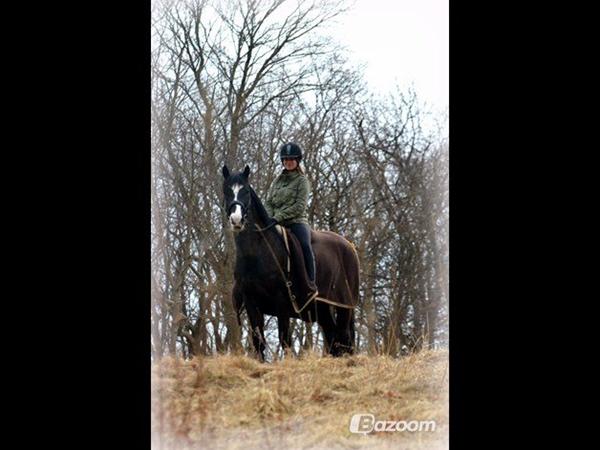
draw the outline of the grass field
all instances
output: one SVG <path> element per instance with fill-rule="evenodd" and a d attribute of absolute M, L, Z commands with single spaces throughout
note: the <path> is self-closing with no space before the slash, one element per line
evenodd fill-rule
<path fill-rule="evenodd" d="M 360 355 L 341 358 L 325 357 L 310 353 L 298 358 L 289 358 L 266 365 L 246 356 L 218 356 L 188 360 L 166 358 L 154 364 L 152 371 L 152 446 L 156 449 L 342 449 L 448 449 L 448 350 L 427 350 L 398 359 L 381 356 Z M 435 421 L 435 431 L 374 431 L 365 435 L 349 432 L 352 414 L 372 413 L 377 421 Z"/>

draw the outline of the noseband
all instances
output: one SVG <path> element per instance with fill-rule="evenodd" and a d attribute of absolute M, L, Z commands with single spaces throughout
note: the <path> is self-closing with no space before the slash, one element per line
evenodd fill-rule
<path fill-rule="evenodd" d="M 233 200 L 229 205 L 227 211 L 228 216 L 232 215 L 231 214 L 231 211 L 234 206 L 238 205 L 241 207 L 242 211 L 242 216 L 245 218 L 247 215 L 247 206 L 241 202 L 237 200 Z"/>

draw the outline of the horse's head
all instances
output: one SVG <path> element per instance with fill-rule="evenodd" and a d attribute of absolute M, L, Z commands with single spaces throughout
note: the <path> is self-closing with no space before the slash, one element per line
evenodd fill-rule
<path fill-rule="evenodd" d="M 247 165 L 244 171 L 237 174 L 231 175 L 227 166 L 223 166 L 222 172 L 224 177 L 223 190 L 226 210 L 232 230 L 235 232 L 243 231 L 251 201 L 251 193 L 248 178 L 250 173 L 250 169 Z"/>

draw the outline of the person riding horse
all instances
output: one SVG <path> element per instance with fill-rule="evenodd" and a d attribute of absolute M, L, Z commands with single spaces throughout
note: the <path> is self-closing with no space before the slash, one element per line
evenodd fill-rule
<path fill-rule="evenodd" d="M 284 224 L 297 223 L 298 217 L 306 219 L 306 198 L 309 187 L 302 173 L 297 172 L 297 160 L 286 169 L 287 176 L 296 175 L 285 187 L 289 190 L 293 183 L 297 183 L 297 194 L 288 209 L 278 200 L 277 188 L 273 188 L 271 210 L 274 220 L 249 182 L 251 170 L 248 164 L 240 173 L 231 173 L 225 164 L 222 169 L 223 177 L 222 191 L 227 221 L 234 235 L 235 247 L 235 265 L 233 273 L 232 301 L 240 327 L 242 309 L 247 312 L 254 350 L 261 361 L 265 361 L 264 315 L 277 316 L 279 341 L 283 349 L 292 349 L 290 318 L 296 318 L 308 323 L 318 322 L 323 333 L 324 350 L 333 356 L 341 356 L 354 351 L 355 339 L 355 308 L 359 305 L 360 262 L 355 248 L 345 237 L 331 231 L 308 229 L 310 233 L 310 243 L 314 251 L 315 283 L 319 291 L 319 296 L 306 296 L 306 273 L 297 271 L 283 272 L 289 261 L 289 249 L 276 228 L 272 226 L 275 220 L 279 220 Z M 290 144 L 289 153 L 293 157 L 295 152 Z M 294 239 L 293 245 L 300 247 L 299 241 Z M 281 156 L 288 157 L 288 147 Z M 305 253 L 298 247 L 298 256 Z M 299 211 L 290 214 L 300 204 Z"/>
<path fill-rule="evenodd" d="M 287 227 L 297 238 L 301 245 L 307 272 L 310 282 L 309 289 L 318 294 L 315 282 L 315 258 L 311 243 L 311 230 L 308 223 L 307 207 L 310 190 L 310 184 L 300 165 L 303 155 L 301 147 L 293 142 L 288 142 L 280 147 L 280 159 L 284 167 L 283 171 L 273 182 L 268 191 L 265 204 L 265 208 L 274 221 L 282 226 Z"/>

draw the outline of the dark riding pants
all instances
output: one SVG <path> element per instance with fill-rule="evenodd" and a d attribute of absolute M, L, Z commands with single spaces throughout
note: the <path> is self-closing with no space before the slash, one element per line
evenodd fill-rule
<path fill-rule="evenodd" d="M 289 226 L 290 231 L 296 236 L 300 243 L 302 248 L 306 266 L 307 272 L 310 279 L 314 282 L 315 280 L 315 263 L 314 254 L 312 250 L 311 242 L 311 238 L 310 227 L 303 223 L 294 223 Z"/>

